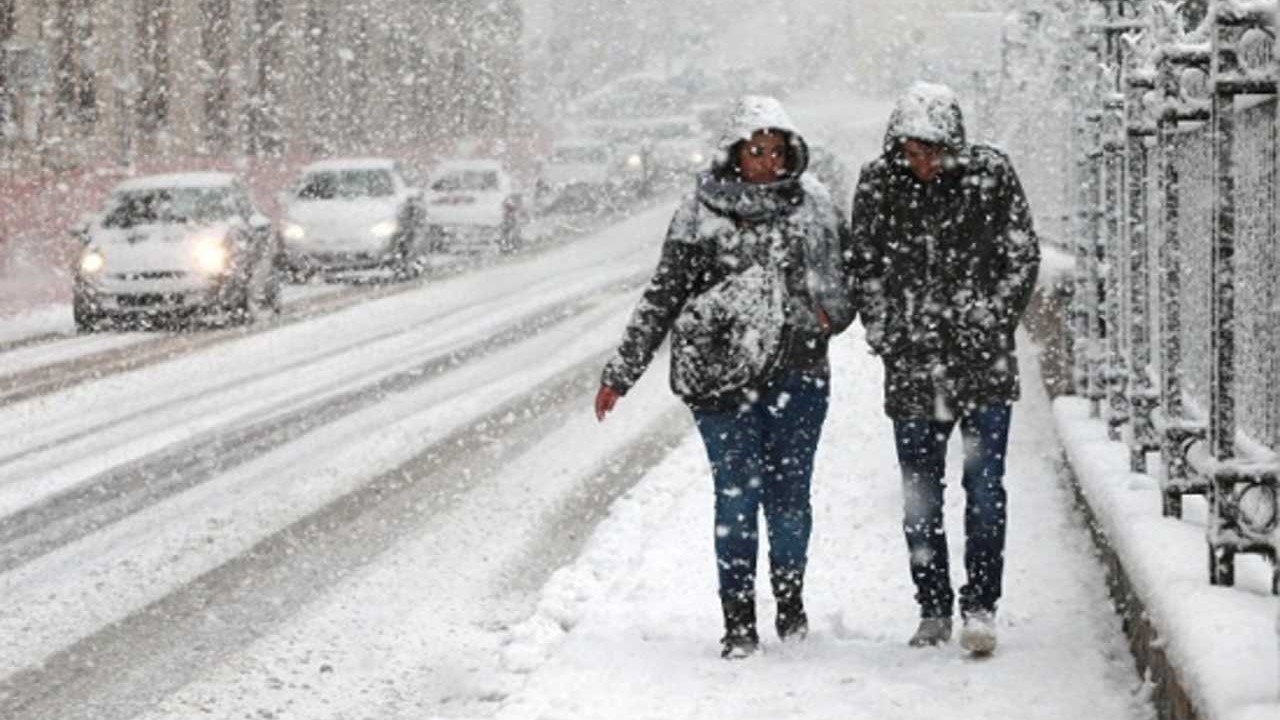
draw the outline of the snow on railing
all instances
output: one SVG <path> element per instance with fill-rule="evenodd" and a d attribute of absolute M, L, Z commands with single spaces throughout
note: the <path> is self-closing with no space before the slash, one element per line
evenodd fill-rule
<path fill-rule="evenodd" d="M 1219 0 L 1192 31 L 1186 31 L 1180 9 L 1167 3 L 1133 4 L 1147 8 L 1143 17 L 1125 16 L 1116 5 L 1098 3 L 1078 34 L 1082 67 L 1094 67 L 1099 82 L 1077 95 L 1080 136 L 1094 140 L 1077 149 L 1083 191 L 1070 192 L 1081 222 L 1079 299 L 1073 308 L 1076 347 L 1080 350 L 1074 379 L 1117 438 L 1130 445 L 1132 470 L 1144 472 L 1147 453 L 1158 449 L 1164 461 L 1164 514 L 1180 516 L 1182 495 L 1203 494 L 1209 499 L 1210 580 L 1216 584 L 1233 584 L 1235 553 L 1258 553 L 1274 563 L 1274 591 L 1280 593 L 1275 536 L 1280 489 L 1280 390 L 1280 270 L 1276 122 L 1276 1 Z M 1124 140 L 1115 136 L 1114 112 L 1122 109 Z M 1238 96 L 1271 94 L 1268 102 L 1236 102 Z"/>
<path fill-rule="evenodd" d="M 1280 4 L 1275 0 L 1219 0 L 1213 7 L 1214 16 L 1218 21 L 1236 24 L 1261 24 L 1274 25 L 1277 17 L 1277 9 Z"/>

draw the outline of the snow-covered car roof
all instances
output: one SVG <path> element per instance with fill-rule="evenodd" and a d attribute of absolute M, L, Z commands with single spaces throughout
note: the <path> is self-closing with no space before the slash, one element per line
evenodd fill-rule
<path fill-rule="evenodd" d="M 127 192 L 171 188 L 204 188 L 225 187 L 234 184 L 237 178 L 234 174 L 218 172 L 193 172 L 150 175 L 124 181 L 115 186 L 114 192 Z"/>
<path fill-rule="evenodd" d="M 470 170 L 499 171 L 505 171 L 500 161 L 492 159 L 448 159 L 438 163 L 432 172 L 432 176 L 438 176 L 444 173 Z"/>
<path fill-rule="evenodd" d="M 396 161 L 388 158 L 378 157 L 354 157 L 352 158 L 334 158 L 315 162 L 305 166 L 301 169 L 301 173 L 331 171 L 366 170 L 394 170 Z"/>

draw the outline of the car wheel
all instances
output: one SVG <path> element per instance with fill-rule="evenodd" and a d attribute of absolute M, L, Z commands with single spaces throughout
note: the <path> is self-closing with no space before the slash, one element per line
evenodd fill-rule
<path fill-rule="evenodd" d="M 406 253 L 402 253 L 396 258 L 393 270 L 393 278 L 400 281 L 407 281 L 413 279 L 421 274 L 421 265 L 417 257 Z"/>
<path fill-rule="evenodd" d="M 398 281 L 411 280 L 421 272 L 421 265 L 418 259 L 420 252 L 420 233 L 415 230 L 406 233 L 397 248 L 391 261 L 392 278 Z"/>
<path fill-rule="evenodd" d="M 251 324 L 254 319 L 255 300 L 252 288 L 247 285 L 243 285 L 234 289 L 229 298 L 217 308 L 221 313 L 224 324 L 237 326 Z"/>
<path fill-rule="evenodd" d="M 522 244 L 520 225 L 515 219 L 509 217 L 504 223 L 500 231 L 499 240 L 499 248 L 501 252 L 508 253 L 513 253 L 519 250 Z"/>
<path fill-rule="evenodd" d="M 426 239 L 425 246 L 428 253 L 442 253 L 445 249 L 445 235 L 442 229 L 436 225 L 427 225 L 425 231 Z"/>
<path fill-rule="evenodd" d="M 265 306 L 275 315 L 281 315 L 283 308 L 283 283 L 280 270 L 273 262 L 268 270 L 267 279 L 263 290 Z"/>
<path fill-rule="evenodd" d="M 278 261 L 278 266 L 287 282 L 291 284 L 306 284 L 311 281 L 315 274 L 315 269 L 307 264 L 302 262 L 292 262 L 287 259 L 283 258 Z"/>
<path fill-rule="evenodd" d="M 87 304 L 79 300 L 73 300 L 73 319 L 77 332 L 82 333 L 94 333 L 100 331 L 103 318 L 102 313 L 93 311 L 87 307 Z"/>

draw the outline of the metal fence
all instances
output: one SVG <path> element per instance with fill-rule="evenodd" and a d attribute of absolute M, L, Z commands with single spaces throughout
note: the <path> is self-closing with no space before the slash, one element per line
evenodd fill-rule
<path fill-rule="evenodd" d="M 1164 515 L 1181 518 L 1183 495 L 1204 495 L 1209 503 L 1207 539 L 1210 582 L 1233 585 L 1235 555 L 1255 552 L 1273 563 L 1272 591 L 1280 594 L 1280 567 L 1276 567 L 1280 454 L 1280 242 L 1277 231 L 1277 192 L 1276 5 L 1223 0 L 1177 6 L 1134 0 L 1093 0 L 1078 4 L 1072 18 L 1076 61 L 1067 65 L 1074 92 L 1073 183 L 1068 189 L 1077 264 L 1073 313 L 1076 392 L 1091 399 L 1094 415 L 1106 420 L 1113 439 L 1129 444 L 1134 471 L 1155 473 L 1161 480 Z M 1158 452 L 1162 462 L 1149 469 L 1148 456 Z"/>

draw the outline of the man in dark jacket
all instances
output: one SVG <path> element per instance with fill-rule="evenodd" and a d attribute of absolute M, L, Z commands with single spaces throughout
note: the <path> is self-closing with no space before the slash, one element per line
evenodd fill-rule
<path fill-rule="evenodd" d="M 963 484 L 967 499 L 965 563 L 969 581 L 960 591 L 960 608 L 964 623 L 960 644 L 972 653 L 986 654 L 995 649 L 995 610 L 1001 593 L 1006 519 L 1006 498 L 1003 481 L 1011 405 L 1019 396 L 1019 377 L 1013 335 L 1031 296 L 1039 264 L 1039 251 L 1026 198 L 1007 156 L 992 147 L 967 143 L 959 103 L 948 87 L 917 82 L 899 99 L 890 119 L 882 156 L 863 167 L 853 202 L 854 273 L 861 289 L 863 321 L 871 351 L 884 359 L 886 412 L 892 420 L 904 486 L 904 526 L 922 619 L 910 645 L 936 645 L 950 640 L 953 601 L 943 514 L 946 444 L 957 422 L 965 444 Z"/>

